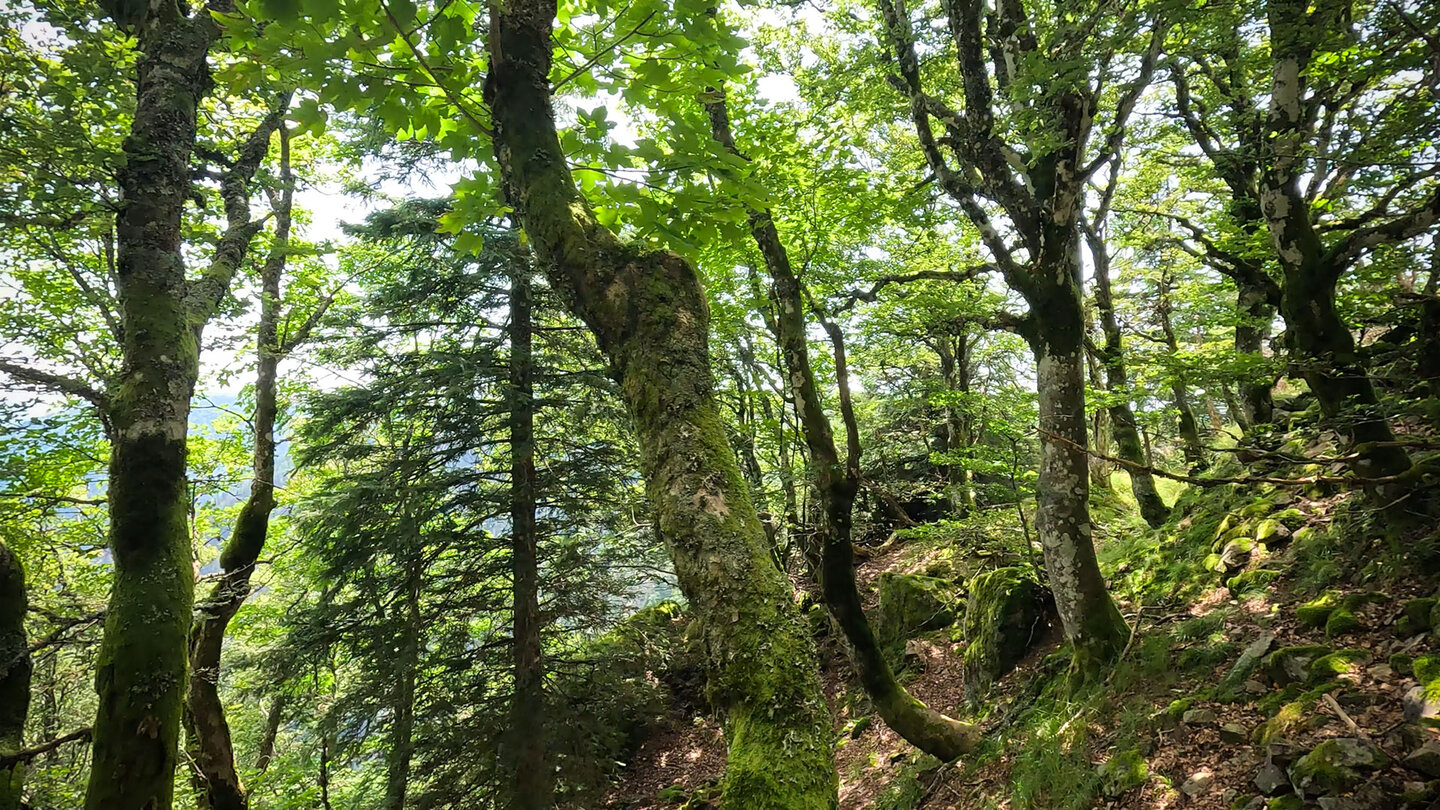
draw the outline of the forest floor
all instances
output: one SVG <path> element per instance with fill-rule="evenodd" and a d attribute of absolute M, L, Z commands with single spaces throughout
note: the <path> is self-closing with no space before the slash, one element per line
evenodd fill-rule
<path fill-rule="evenodd" d="M 835 719 L 842 810 L 1017 808 L 1146 808 L 1379 810 L 1406 807 L 1440 807 L 1440 735 L 1426 721 L 1440 711 L 1440 647 L 1430 629 L 1436 580 L 1413 563 L 1437 541 L 1435 528 L 1421 526 L 1386 537 L 1359 493 L 1285 492 L 1226 487 L 1185 493 L 1169 525 L 1153 532 L 1140 525 L 1123 494 L 1102 493 L 1095 510 L 1102 565 L 1134 634 L 1120 661 L 1107 673 L 1079 684 L 1068 673 L 1056 633 L 1038 640 L 1020 664 L 973 705 L 968 703 L 959 642 L 948 628 L 909 641 L 903 678 L 914 695 L 936 709 L 983 725 L 988 739 L 972 757 L 944 767 L 909 746 L 869 712 L 834 633 L 820 636 L 827 692 Z M 681 710 L 643 745 L 620 774 L 607 807 L 635 810 L 706 808 L 725 764 L 723 742 L 715 721 Z M 864 561 L 856 578 L 873 601 L 880 572 L 934 572 L 934 557 L 946 546 L 932 538 L 895 545 Z"/>

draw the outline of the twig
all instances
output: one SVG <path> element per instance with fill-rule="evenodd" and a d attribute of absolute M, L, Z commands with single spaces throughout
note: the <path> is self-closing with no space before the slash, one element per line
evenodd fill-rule
<path fill-rule="evenodd" d="M 65 735 L 27 749 L 23 749 L 7 755 L 0 755 L 0 769 L 7 768 L 15 764 L 25 762 L 56 749 L 70 742 L 89 739 L 91 735 L 91 727 L 84 727 L 71 732 Z"/>
<path fill-rule="evenodd" d="M 1363 736 L 1368 736 L 1355 722 L 1351 716 L 1342 708 L 1331 694 L 1327 693 L 1322 696 L 1322 700 L 1331 708 L 1353 733 Z"/>

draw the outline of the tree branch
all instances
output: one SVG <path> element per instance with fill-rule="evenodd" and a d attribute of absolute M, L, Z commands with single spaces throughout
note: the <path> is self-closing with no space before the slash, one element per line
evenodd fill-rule
<path fill-rule="evenodd" d="M 86 400 L 103 412 L 109 409 L 109 400 L 107 395 L 83 381 L 66 376 L 43 371 L 7 361 L 0 361 L 0 372 L 5 372 L 18 381 L 30 387 L 73 396 Z"/>

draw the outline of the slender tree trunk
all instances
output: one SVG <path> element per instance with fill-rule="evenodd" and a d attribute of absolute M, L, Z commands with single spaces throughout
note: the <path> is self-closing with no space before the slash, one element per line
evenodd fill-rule
<path fill-rule="evenodd" d="M 1257 359 L 1262 358 L 1264 345 L 1269 339 L 1271 326 L 1276 313 L 1267 288 L 1245 281 L 1242 276 L 1237 278 L 1237 291 L 1235 339 L 1235 349 L 1238 355 Z M 1273 419 L 1273 380 L 1253 380 L 1254 372 L 1238 385 L 1241 424 L 1246 427 L 1269 424 Z M 1260 268 L 1253 273 L 1264 273 Z"/>
<path fill-rule="evenodd" d="M 19 558 L 0 541 L 0 756 L 13 754 L 24 748 L 24 733 L 31 696 L 30 692 L 32 665 L 24 623 L 28 605 L 28 595 L 24 573 Z M 0 810 L 21 810 L 26 766 L 21 761 L 9 766 L 0 767 Z"/>
<path fill-rule="evenodd" d="M 1204 447 L 1194 409 L 1190 403 L 1185 376 L 1177 369 L 1172 378 L 1171 387 L 1173 400 L 1178 416 L 1178 426 L 1187 463 L 1192 470 L 1205 465 Z M 1165 275 L 1160 283 L 1156 308 L 1157 316 L 1164 340 L 1173 360 L 1178 358 L 1180 348 L 1171 317 L 1172 309 L 1169 276 Z"/>
<path fill-rule="evenodd" d="M 790 388 L 797 404 L 820 505 L 817 545 L 819 556 L 818 570 L 824 601 L 847 639 L 859 679 L 887 725 L 916 747 L 947 762 L 973 750 L 980 737 L 979 730 L 929 709 L 901 686 L 886 661 L 863 609 L 855 579 L 852 534 L 853 509 L 859 486 L 859 438 L 853 415 L 846 406 L 847 456 L 841 461 L 815 379 L 808 352 L 804 296 L 770 212 L 749 208 L 750 230 L 771 277 L 775 327 Z M 721 99 L 706 104 L 715 140 L 730 154 L 743 157 L 735 145 L 722 90 L 713 90 Z M 845 366 L 843 341 L 837 327 L 831 334 L 836 343 L 837 376 L 842 386 L 841 397 L 848 403 L 848 373 Z"/>
<path fill-rule="evenodd" d="M 511 450 L 511 518 L 513 597 L 513 659 L 515 691 L 512 704 L 510 729 L 514 754 L 514 809 L 519 810 L 544 810 L 554 805 L 553 790 L 545 755 L 544 668 L 542 658 L 536 515 L 536 490 L 531 303 L 531 287 L 529 263 L 521 260 L 512 271 L 510 310 L 510 396 L 509 423 Z"/>
<path fill-rule="evenodd" d="M 1092 442 L 1092 449 L 1096 452 L 1088 458 L 1091 487 L 1111 491 L 1111 477 L 1113 470 L 1110 462 L 1100 456 L 1110 455 L 1108 444 L 1109 429 L 1108 411 L 1102 407 L 1096 407 L 1092 416 L 1089 436 Z M 1086 349 L 1086 362 L 1089 384 L 1092 390 L 1098 392 L 1105 390 L 1097 352 Z M 1093 335 L 1093 324 L 1087 317 L 1086 330 L 1087 337 Z"/>
<path fill-rule="evenodd" d="M 941 364 L 941 374 L 949 397 L 968 395 L 970 388 L 970 337 L 967 332 L 956 336 L 940 335 L 935 343 Z M 974 489 L 969 468 L 964 463 L 954 463 L 946 465 L 946 472 L 950 503 L 957 514 L 964 515 L 974 510 L 976 504 Z M 975 440 L 964 410 L 948 398 L 944 408 L 945 422 L 945 451 L 952 456 L 969 448 Z"/>
<path fill-rule="evenodd" d="M 259 773 L 264 773 L 273 761 L 280 727 L 284 719 L 287 700 L 285 694 L 279 694 L 272 701 L 270 710 L 266 713 L 266 721 L 263 733 L 254 764 L 254 769 Z"/>
<path fill-rule="evenodd" d="M 485 89 L 494 120 L 496 149 L 510 198 L 555 287 L 568 295 L 573 310 L 586 322 L 610 363 L 636 427 L 648 496 L 656 511 L 658 530 L 669 546 L 681 587 L 698 619 L 710 676 L 710 699 L 721 716 L 729 746 L 722 803 L 725 810 L 832 810 L 838 803 L 830 716 L 822 695 L 816 651 L 793 600 L 789 583 L 772 562 L 766 539 L 721 421 L 708 354 L 708 306 L 694 268 L 679 255 L 627 245 L 600 224 L 573 182 L 555 127 L 548 80 L 552 51 L 553 0 L 512 0 L 492 7 L 489 43 L 491 62 Z"/>
<path fill-rule="evenodd" d="M 1113 403 L 1107 407 L 1113 437 L 1120 457 L 1137 465 L 1148 466 L 1147 452 L 1138 428 L 1134 412 L 1129 402 L 1129 387 L 1121 333 L 1115 313 L 1109 276 L 1110 268 L 1108 249 L 1103 240 L 1103 233 L 1088 230 L 1087 237 L 1094 260 L 1095 302 L 1104 339 L 1101 361 Z M 1132 469 L 1127 471 L 1131 482 L 1132 492 L 1142 517 L 1152 527 L 1162 526 L 1169 515 L 1169 509 L 1160 497 L 1151 474 L 1146 471 Z"/>
<path fill-rule="evenodd" d="M 418 555 L 410 561 L 406 580 L 404 634 L 399 643 L 394 682 L 390 700 L 392 717 L 386 761 L 386 789 L 384 806 L 386 810 L 403 810 L 407 793 L 414 749 L 413 738 L 415 714 L 416 682 L 419 665 L 420 651 L 425 632 L 420 610 L 420 598 L 424 571 Z"/>
<path fill-rule="evenodd" d="M 288 153 L 288 136 L 281 128 L 281 180 L 284 187 L 278 198 L 274 246 L 261 269 L 260 315 L 256 335 L 256 373 L 254 393 L 252 476 L 249 495 L 220 554 L 221 575 L 204 600 L 197 604 L 189 642 L 190 669 L 184 717 L 198 803 L 201 810 L 245 810 L 249 802 L 236 765 L 231 735 L 219 689 L 221 654 L 227 626 L 250 595 L 250 581 L 268 536 L 269 522 L 275 506 L 275 472 L 278 364 L 282 356 L 278 333 L 281 311 L 281 285 L 290 235 L 293 186 Z"/>

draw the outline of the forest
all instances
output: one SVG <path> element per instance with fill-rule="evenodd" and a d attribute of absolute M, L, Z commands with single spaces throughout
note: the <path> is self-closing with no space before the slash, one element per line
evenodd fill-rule
<path fill-rule="evenodd" d="M 0 810 L 577 810 L 1142 810 L 1376 810 L 1440 808 L 1440 4 L 1409 0 L 0 0 Z"/>

